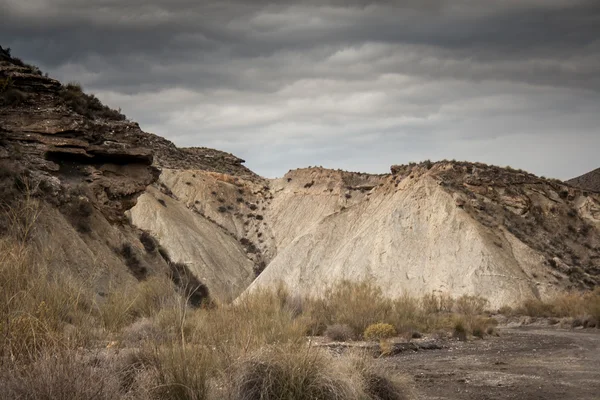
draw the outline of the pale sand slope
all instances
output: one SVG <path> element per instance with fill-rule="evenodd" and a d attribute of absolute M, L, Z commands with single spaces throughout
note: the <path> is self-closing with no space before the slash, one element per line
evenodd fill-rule
<path fill-rule="evenodd" d="M 149 187 L 146 193 L 139 197 L 137 204 L 130 212 L 131 219 L 134 224 L 150 232 L 168 252 L 169 256 L 173 262 L 186 264 L 199 280 L 208 287 L 212 297 L 220 301 L 227 302 L 232 300 L 244 290 L 254 279 L 253 263 L 246 255 L 242 247 L 237 240 L 215 224 L 186 207 L 183 203 L 166 196 L 153 187 Z M 157 199 L 164 201 L 166 207 L 159 203 Z"/>
<path fill-rule="evenodd" d="M 254 182 L 228 175 L 188 170 L 163 170 L 160 180 L 164 193 L 151 186 L 131 211 L 132 223 L 154 234 L 175 261 L 186 263 L 217 299 L 229 301 L 243 291 L 285 283 L 294 293 L 321 294 L 332 284 L 342 279 L 372 279 L 390 296 L 444 292 L 452 295 L 473 294 L 485 296 L 493 307 L 516 303 L 528 298 L 546 298 L 557 290 L 592 287 L 597 283 L 600 258 L 600 202 L 597 196 L 522 172 L 477 164 L 447 162 L 429 166 L 398 167 L 394 174 L 372 175 L 315 168 L 294 170 L 277 180 Z M 161 206 L 156 198 L 162 198 L 168 207 Z M 252 282 L 257 271 L 261 274 Z"/>
<path fill-rule="evenodd" d="M 406 293 L 417 295 L 434 291 L 445 292 L 457 296 L 464 294 L 478 294 L 489 298 L 493 306 L 512 303 L 539 293 L 544 294 L 553 288 L 554 276 L 544 274 L 543 258 L 523 245 L 508 232 L 495 232 L 478 224 L 463 210 L 457 207 L 451 196 L 440 188 L 437 182 L 427 177 L 406 182 L 406 187 L 392 193 L 376 189 L 369 199 L 344 210 L 333 211 L 330 198 L 318 203 L 313 199 L 304 207 L 298 202 L 291 202 L 294 215 L 290 220 L 303 228 L 297 228 L 301 233 L 283 248 L 251 286 L 250 290 L 283 282 L 296 293 L 319 294 L 337 280 L 346 279 L 354 280 L 371 279 L 391 297 Z M 277 218 L 281 213 L 273 210 Z M 532 279 L 534 272 L 539 278 Z"/>

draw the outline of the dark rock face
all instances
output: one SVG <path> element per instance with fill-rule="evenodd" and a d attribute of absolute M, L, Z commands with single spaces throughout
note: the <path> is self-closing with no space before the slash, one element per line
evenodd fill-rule
<path fill-rule="evenodd" d="M 252 180 L 261 180 L 258 176 L 242 165 L 244 161 L 228 153 L 205 148 L 177 148 L 172 142 L 153 134 L 143 132 L 137 123 L 129 121 L 122 114 L 103 105 L 92 95 L 85 94 L 78 85 L 63 85 L 59 82 L 43 75 L 40 70 L 12 57 L 8 51 L 0 47 L 0 166 L 6 175 L 10 171 L 26 176 L 31 182 L 30 186 L 39 192 L 44 187 L 46 198 L 57 205 L 68 203 L 73 195 L 79 196 L 84 195 L 111 221 L 121 220 L 125 211 L 133 206 L 138 195 L 149 185 L 157 180 L 160 168 L 187 169 L 196 169 L 229 174 Z"/>
<path fill-rule="evenodd" d="M 13 174 L 26 181 L 30 191 L 59 206 L 69 203 L 73 197 L 84 196 L 110 221 L 120 221 L 123 217 L 123 212 L 133 206 L 138 195 L 158 178 L 158 169 L 154 168 L 152 150 L 136 144 L 144 134 L 137 124 L 128 121 L 103 118 L 90 118 L 73 110 L 64 98 L 64 87 L 57 81 L 43 76 L 38 70 L 10 57 L 3 49 L 0 54 L 0 92 L 3 102 L 0 106 L 0 167 L 5 175 Z M 6 94 L 10 91 L 18 94 L 18 101 L 7 101 Z M 83 101 L 90 99 L 81 93 Z"/>

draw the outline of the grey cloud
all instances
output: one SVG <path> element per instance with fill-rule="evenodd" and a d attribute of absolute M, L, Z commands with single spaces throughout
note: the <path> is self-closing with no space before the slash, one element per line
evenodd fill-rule
<path fill-rule="evenodd" d="M 600 145 L 597 110 L 600 106 L 600 4 L 596 1 L 559 0 L 351 1 L 280 1 L 226 1 L 156 0 L 150 1 L 0 0 L 0 13 L 6 16 L 0 28 L 0 38 L 18 55 L 65 81 L 78 80 L 109 104 L 121 108 L 145 128 L 170 138 L 180 145 L 208 145 L 237 153 L 259 172 L 273 177 L 290 168 L 312 164 L 384 172 L 389 164 L 423 158 L 463 158 L 508 164 L 563 178 L 598 167 L 588 148 Z M 561 141 L 567 134 L 573 138 L 567 147 L 581 143 L 583 156 L 567 155 L 568 162 L 556 159 L 557 151 L 537 152 L 535 142 Z M 511 153 L 510 145 L 527 144 Z"/>

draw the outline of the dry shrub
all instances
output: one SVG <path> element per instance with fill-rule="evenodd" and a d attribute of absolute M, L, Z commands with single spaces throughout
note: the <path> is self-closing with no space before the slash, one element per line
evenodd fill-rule
<path fill-rule="evenodd" d="M 26 102 L 28 98 L 27 94 L 17 89 L 13 88 L 6 89 L 8 90 L 0 92 L 0 105 L 11 106 L 16 106 Z"/>
<path fill-rule="evenodd" d="M 487 299 L 480 296 L 464 295 L 456 299 L 455 306 L 457 312 L 464 315 L 479 315 L 483 313 L 488 303 Z"/>
<path fill-rule="evenodd" d="M 123 243 L 119 250 L 119 254 L 125 259 L 125 263 L 131 272 L 138 280 L 142 280 L 146 278 L 148 272 L 146 266 L 142 263 L 133 247 L 128 243 Z"/>
<path fill-rule="evenodd" d="M 339 341 L 343 342 L 355 339 L 356 335 L 352 328 L 347 325 L 339 324 L 334 324 L 327 327 L 324 333 L 325 336 L 331 340 L 335 341 Z"/>
<path fill-rule="evenodd" d="M 120 111 L 114 110 L 102 104 L 98 98 L 94 95 L 84 93 L 80 84 L 76 82 L 72 82 L 63 87 L 59 93 L 61 97 L 70 108 L 77 113 L 85 116 L 91 119 L 102 118 L 110 120 L 122 121 L 126 119 L 126 116 L 120 113 Z"/>
<path fill-rule="evenodd" d="M 391 324 L 383 323 L 377 323 L 368 326 L 363 333 L 363 337 L 367 340 L 378 340 L 390 338 L 396 336 L 397 333 L 395 329 Z"/>
<path fill-rule="evenodd" d="M 149 232 L 143 231 L 140 235 L 139 239 L 142 244 L 147 252 L 154 252 L 158 246 L 155 240 Z"/>
<path fill-rule="evenodd" d="M 209 376 L 216 371 L 212 353 L 206 347 L 194 344 L 194 345 L 173 344 L 168 346 L 155 347 L 149 351 L 150 355 L 145 357 L 154 361 L 154 365 L 150 364 L 150 371 L 156 383 L 150 390 L 153 398 L 164 400 L 203 400 L 209 398 Z"/>
<path fill-rule="evenodd" d="M 526 299 L 516 311 L 518 314 L 536 317 L 550 317 L 554 315 L 553 307 L 551 304 L 545 303 L 540 300 L 536 299 Z"/>
<path fill-rule="evenodd" d="M 243 356 L 266 345 L 276 344 L 299 343 L 304 341 L 307 328 L 307 319 L 300 317 L 296 317 L 294 312 L 287 307 L 287 293 L 280 291 L 259 290 L 240 299 L 235 304 L 217 309 L 197 310 L 189 316 L 187 328 L 191 333 L 190 341 L 204 344 L 213 348 L 218 354 L 224 369 L 232 364 L 238 356 Z"/>
<path fill-rule="evenodd" d="M 232 391 L 232 398 L 236 400 L 270 400 L 280 399 L 311 400 L 360 399 L 361 392 L 360 382 L 353 380 L 352 371 L 324 351 L 304 346 L 291 346 L 287 347 L 270 347 L 262 349 L 237 365 L 233 376 Z"/>
<path fill-rule="evenodd" d="M 83 285 L 65 271 L 52 271 L 44 260 L 39 258 L 31 246 L 17 242 L 9 238 L 2 238 L 0 242 L 0 315 L 0 359 L 4 354 L 15 358 L 30 358 L 35 356 L 37 352 L 49 347 L 78 345 L 77 341 L 86 339 L 83 333 L 93 307 L 89 300 L 93 295 Z M 63 336 L 66 325 L 76 325 L 76 332 L 68 337 Z"/>
<path fill-rule="evenodd" d="M 596 319 L 596 321 L 600 322 L 600 287 L 596 287 L 594 291 L 588 295 L 587 294 L 586 308 L 589 315 Z"/>
<path fill-rule="evenodd" d="M 0 392 L 5 399 L 33 400 L 110 400 L 120 398 L 118 379 L 106 364 L 92 358 L 82 356 L 70 351 L 44 353 L 33 362 L 25 367 L 17 368 L 6 371 L 0 377 Z"/>
<path fill-rule="evenodd" d="M 372 358 L 364 354 L 350 354 L 348 362 L 357 370 L 358 374 L 362 381 L 363 389 L 366 399 L 375 400 L 406 400 L 413 397 L 410 392 L 408 383 L 405 378 L 397 375 L 391 377 L 386 370 L 375 365 Z"/>
<path fill-rule="evenodd" d="M 418 299 L 416 299 L 405 294 L 393 301 L 392 311 L 389 320 L 396 328 L 398 332 L 411 332 L 416 329 L 424 329 L 422 322 L 423 318 L 423 314 L 420 307 Z"/>
<path fill-rule="evenodd" d="M 570 316 L 575 317 L 585 315 L 586 311 L 586 306 L 585 301 L 587 296 L 583 296 L 578 293 L 567 293 L 558 296 L 550 301 L 549 305 L 551 309 L 552 316 L 559 317 L 565 317 Z"/>
<path fill-rule="evenodd" d="M 101 319 L 105 329 L 111 332 L 117 332 L 137 319 L 143 317 L 150 317 L 157 314 L 164 308 L 169 308 L 174 306 L 178 303 L 178 298 L 173 285 L 166 277 L 155 276 L 133 286 L 125 287 L 121 287 L 117 290 L 111 290 L 109 295 L 104 303 L 99 307 Z"/>
<path fill-rule="evenodd" d="M 470 334 L 476 337 L 483 338 L 485 337 L 486 333 L 490 335 L 494 333 L 494 328 L 499 322 L 493 318 L 489 318 L 476 315 L 454 315 L 451 320 L 453 321 L 453 337 L 457 338 L 462 341 L 467 340 L 467 336 Z"/>
<path fill-rule="evenodd" d="M 499 308 L 498 313 L 503 315 L 508 316 L 513 315 L 514 311 L 512 307 L 507 305 L 506 305 Z"/>
<path fill-rule="evenodd" d="M 443 293 L 439 295 L 439 304 L 440 312 L 449 313 L 453 311 L 455 300 L 453 297 L 446 293 Z"/>
<path fill-rule="evenodd" d="M 559 317 L 583 318 L 586 316 L 591 316 L 600 317 L 600 289 L 596 288 L 595 291 L 586 293 L 574 292 L 560 294 L 547 301 L 543 301 L 536 299 L 530 299 L 526 300 L 517 308 L 516 313 L 523 315 L 534 317 Z"/>
<path fill-rule="evenodd" d="M 172 281 L 179 290 L 180 294 L 187 300 L 189 304 L 195 307 L 202 307 L 209 308 L 214 306 L 207 286 L 202 283 L 189 269 L 187 265 L 182 263 L 176 263 L 169 260 L 167 255 L 166 259 L 170 269 L 170 277 Z"/>
<path fill-rule="evenodd" d="M 447 294 L 438 294 L 434 293 L 426 294 L 419 298 L 415 298 L 405 294 L 398 298 L 392 300 L 384 296 L 380 288 L 368 281 L 356 282 L 342 281 L 332 287 L 323 298 L 305 299 L 305 304 L 303 316 L 308 319 L 308 333 L 314 335 L 324 334 L 328 326 L 337 324 L 348 325 L 356 332 L 363 332 L 369 325 L 381 322 L 390 323 L 399 333 L 411 333 L 415 331 L 430 332 L 442 329 L 452 329 L 454 322 L 452 308 L 462 315 L 468 316 L 469 320 L 483 313 L 488 301 L 480 296 L 463 296 L 456 300 Z"/>
<path fill-rule="evenodd" d="M 431 314 L 440 313 L 441 309 L 440 301 L 438 297 L 434 292 L 430 294 L 426 294 L 422 296 L 421 301 L 421 308 L 425 314 Z"/>
<path fill-rule="evenodd" d="M 467 329 L 465 325 L 465 323 L 462 319 L 458 319 L 455 323 L 453 333 L 453 337 L 461 341 L 466 341 L 467 339 Z"/>
<path fill-rule="evenodd" d="M 356 332 L 362 332 L 371 324 L 387 320 L 392 310 L 392 302 L 384 296 L 380 288 L 370 281 L 354 282 L 344 280 L 332 286 L 323 299 L 312 301 L 308 311 L 314 326 L 337 324 L 344 324 L 349 326 Z"/>

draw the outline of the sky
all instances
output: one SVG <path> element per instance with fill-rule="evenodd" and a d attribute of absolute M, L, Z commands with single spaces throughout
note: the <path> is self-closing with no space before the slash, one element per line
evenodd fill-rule
<path fill-rule="evenodd" d="M 453 159 L 475 161 L 524 169 L 537 174 L 566 180 L 600 166 L 600 0 L 464 0 L 348 1 L 173 0 L 0 0 L 0 44 L 28 63 L 36 64 L 51 76 L 65 82 L 76 81 L 111 107 L 120 109 L 145 130 L 166 137 L 179 146 L 206 146 L 230 152 L 246 160 L 246 166 L 266 177 L 280 177 L 290 169 L 317 166 L 375 173 L 389 172 L 390 165 L 425 160 Z"/>

